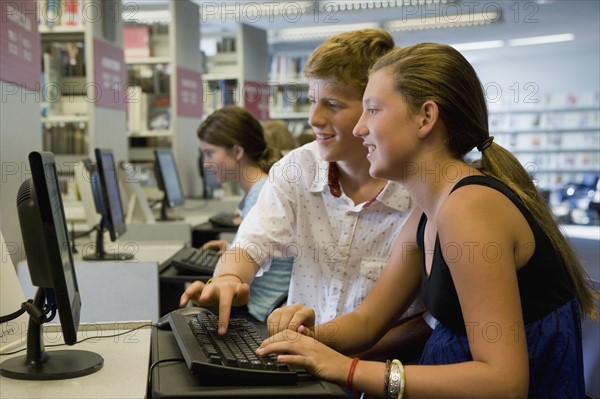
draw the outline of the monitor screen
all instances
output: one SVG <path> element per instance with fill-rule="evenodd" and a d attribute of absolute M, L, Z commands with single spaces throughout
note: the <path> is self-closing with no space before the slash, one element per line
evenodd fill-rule
<path fill-rule="evenodd" d="M 120 236 L 126 232 L 126 226 L 125 215 L 122 203 L 117 174 L 117 166 L 115 162 L 112 150 L 106 149 L 96 149 L 95 152 L 97 166 L 103 193 L 103 200 L 106 211 L 106 226 L 109 232 L 111 240 L 114 241 Z"/>
<path fill-rule="evenodd" d="M 41 152 L 33 152 L 28 156 L 32 175 L 20 187 L 17 196 L 17 209 L 26 256 L 32 284 L 38 287 L 35 299 L 25 305 L 30 315 L 29 330 L 27 342 L 27 355 L 12 358 L 2 363 L 0 373 L 7 377 L 23 379 L 63 379 L 89 374 L 101 368 L 104 360 L 95 353 L 84 351 L 60 351 L 44 352 L 42 328 L 43 324 L 52 320 L 58 311 L 64 342 L 69 345 L 75 345 L 77 338 L 81 301 L 72 255 L 70 248 L 64 211 L 53 153 Z"/>
<path fill-rule="evenodd" d="M 155 171 L 158 188 L 164 192 L 164 194 L 161 206 L 160 216 L 156 221 L 166 221 L 181 220 L 181 217 L 167 216 L 167 208 L 171 208 L 177 205 L 182 205 L 184 202 L 184 195 L 182 189 L 177 167 L 172 151 L 169 149 L 155 149 Z"/>

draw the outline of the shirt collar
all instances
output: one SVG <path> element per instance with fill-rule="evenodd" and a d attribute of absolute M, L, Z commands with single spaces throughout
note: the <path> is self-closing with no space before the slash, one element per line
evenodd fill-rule
<path fill-rule="evenodd" d="M 362 208 L 367 208 L 377 201 L 390 208 L 403 212 L 411 208 L 411 200 L 409 194 L 399 183 L 389 181 L 376 196 L 362 205 Z M 326 185 L 334 197 L 340 197 L 343 193 L 339 178 L 339 171 L 336 163 L 323 161 L 319 163 L 318 170 L 310 188 L 310 192 L 324 192 Z"/>

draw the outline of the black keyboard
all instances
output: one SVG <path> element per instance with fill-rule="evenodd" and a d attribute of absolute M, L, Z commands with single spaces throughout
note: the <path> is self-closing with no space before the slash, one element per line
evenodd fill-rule
<path fill-rule="evenodd" d="M 185 246 L 169 259 L 170 263 L 176 269 L 181 272 L 190 273 L 201 275 L 212 275 L 215 269 L 221 255 L 216 251 L 197 248 L 189 246 Z"/>
<path fill-rule="evenodd" d="M 276 361 L 276 355 L 272 354 L 267 357 L 260 357 L 256 355 L 255 351 L 264 339 L 256 326 L 250 321 L 239 318 L 231 318 L 226 335 L 219 335 L 217 329 L 218 317 L 205 309 L 199 308 L 200 313 L 193 315 L 182 315 L 178 311 L 174 311 L 169 314 L 169 322 L 178 345 L 189 369 L 198 377 L 199 381 L 208 385 L 295 385 L 298 380 L 298 373 L 286 365 Z"/>
<path fill-rule="evenodd" d="M 235 228 L 239 227 L 239 216 L 233 213 L 221 212 L 209 217 L 209 221 L 213 226 L 218 227 Z"/>

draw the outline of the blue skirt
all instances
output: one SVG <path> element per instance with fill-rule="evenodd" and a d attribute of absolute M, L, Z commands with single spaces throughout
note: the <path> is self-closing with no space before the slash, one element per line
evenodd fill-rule
<path fill-rule="evenodd" d="M 585 398 L 585 392 L 582 347 L 581 316 L 577 300 L 573 299 L 537 321 L 528 324 L 525 329 L 529 356 L 529 368 L 530 372 L 529 393 L 529 398 Z M 472 360 L 467 335 L 462 333 L 458 334 L 440 324 L 438 324 L 425 346 L 420 363 L 426 365 L 437 365 L 461 363 Z"/>

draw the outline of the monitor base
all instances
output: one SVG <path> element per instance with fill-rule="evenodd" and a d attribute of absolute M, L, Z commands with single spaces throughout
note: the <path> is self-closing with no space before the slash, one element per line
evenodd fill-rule
<path fill-rule="evenodd" d="M 40 362 L 29 364 L 26 359 L 25 355 L 20 356 L 6 360 L 1 364 L 0 375 L 9 378 L 27 380 L 51 380 L 68 379 L 88 375 L 94 373 L 102 368 L 104 359 L 99 355 L 93 352 L 77 350 L 58 350 L 44 353 L 44 359 Z"/>

